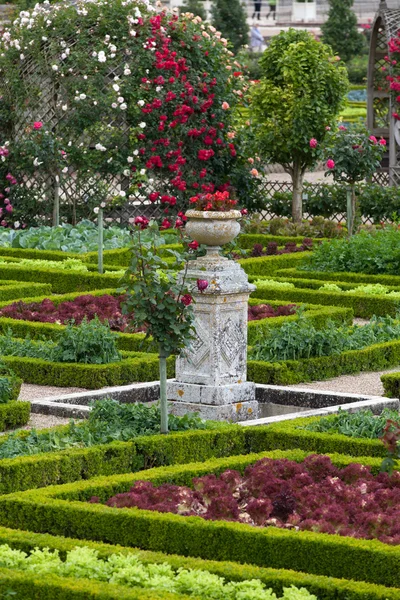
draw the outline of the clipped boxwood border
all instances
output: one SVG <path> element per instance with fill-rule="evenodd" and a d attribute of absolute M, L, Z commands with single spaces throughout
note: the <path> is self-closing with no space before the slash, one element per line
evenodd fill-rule
<path fill-rule="evenodd" d="M 400 276 L 393 275 L 379 274 L 375 275 L 371 274 L 349 272 L 309 271 L 301 270 L 297 268 L 288 268 L 282 267 L 283 269 L 276 273 L 281 277 L 315 279 L 334 282 L 338 281 L 364 284 L 362 283 L 371 284 L 380 283 L 389 287 L 400 286 Z"/>
<path fill-rule="evenodd" d="M 158 380 L 159 370 L 158 356 L 155 354 L 135 352 L 123 352 L 121 361 L 107 364 L 90 364 L 53 362 L 41 359 L 3 355 L 2 360 L 9 367 L 26 383 L 41 385 L 52 385 L 58 387 L 80 387 L 88 389 L 99 389 L 110 386 L 127 385 L 133 382 L 142 382 Z M 167 369 L 168 377 L 174 377 L 175 364 L 174 357 L 170 357 L 167 362 Z"/>
<path fill-rule="evenodd" d="M 30 402 L 20 401 L 13 400 L 5 404 L 0 404 L 0 431 L 4 431 L 8 429 L 13 429 L 27 424 L 29 420 L 31 407 Z"/>
<path fill-rule="evenodd" d="M 256 258 L 250 258 L 242 259 L 238 261 L 247 274 L 255 276 L 270 275 L 275 273 L 279 270 L 296 267 L 310 258 L 310 252 L 300 252 L 296 253 L 292 253 L 275 256 L 268 256 Z"/>
<path fill-rule="evenodd" d="M 136 475 L 129 474 L 106 477 L 12 494 L 0 497 L 0 524 L 4 526 L 101 541 L 152 550 L 216 560 L 229 560 L 280 569 L 293 569 L 311 574 L 359 580 L 386 586 L 400 587 L 400 547 L 387 545 L 376 540 L 364 540 L 306 531 L 295 531 L 273 528 L 257 528 L 249 525 L 224 521 L 206 521 L 200 518 L 135 509 L 117 509 L 87 502 L 94 494 L 104 501 L 112 495 L 129 490 L 134 480 L 150 480 L 156 485 L 167 482 L 188 486 L 194 477 L 212 473 L 218 474 L 228 469 L 244 470 L 247 466 L 264 457 L 275 459 L 285 458 L 302 462 L 308 453 L 298 450 L 278 451 L 212 460 L 205 462 L 153 469 Z M 330 457 L 336 466 L 343 467 L 354 462 L 354 458 L 336 453 Z M 381 459 L 362 457 L 357 462 L 370 466 L 376 474 L 379 470 Z"/>
<path fill-rule="evenodd" d="M 306 359 L 282 361 L 275 363 L 251 360 L 247 362 L 248 379 L 257 383 L 281 385 L 289 385 L 303 382 L 323 380 L 346 374 L 356 373 L 364 371 L 377 371 L 400 365 L 400 340 L 372 345 L 364 349 L 347 351 L 337 355 L 325 356 Z"/>
<path fill-rule="evenodd" d="M 11 547 L 28 552 L 37 547 L 58 550 L 62 558 L 69 551 L 76 547 L 89 547 L 97 551 L 100 558 L 105 559 L 116 552 L 126 554 L 135 553 L 144 564 L 168 562 L 175 571 L 180 568 L 206 570 L 223 578 L 227 581 L 239 581 L 255 579 L 261 580 L 268 588 L 272 588 L 275 593 L 282 594 L 282 588 L 294 585 L 300 588 L 305 587 L 311 593 L 316 595 L 319 600 L 373 600 L 400 600 L 400 589 L 362 582 L 307 574 L 291 570 L 266 568 L 224 561 L 220 562 L 152 552 L 105 544 L 100 542 L 92 542 L 58 537 L 47 534 L 39 534 L 0 527 L 0 544 L 7 544 Z M 6 572 L 1 573 L 0 581 Z M 31 594 L 25 600 L 31 600 Z M 51 597 L 58 599 L 57 595 Z M 12 570 L 7 570 L 8 575 Z"/>
<path fill-rule="evenodd" d="M 318 244 L 324 241 L 328 241 L 328 238 L 308 238 L 308 236 L 295 236 L 283 235 L 261 234 L 251 234 L 241 233 L 237 239 L 238 245 L 243 249 L 252 249 L 255 244 L 261 244 L 265 248 L 270 242 L 274 242 L 278 244 L 278 246 L 283 246 L 287 243 L 291 243 L 302 244 L 305 238 L 312 239 L 313 244 Z"/>
<path fill-rule="evenodd" d="M 400 398 L 400 372 L 385 374 L 381 376 L 381 380 L 383 384 L 384 391 L 384 395 L 391 398 Z"/>
<path fill-rule="evenodd" d="M 266 450 L 283 449 L 281 450 L 299 449 L 307 451 L 313 451 L 321 454 L 330 453 L 344 454 L 355 457 L 362 456 L 385 457 L 387 452 L 382 442 L 377 439 L 356 438 L 336 433 L 313 432 L 305 429 L 307 425 L 317 422 L 323 417 L 302 417 L 270 424 L 266 427 L 246 427 L 246 439 L 249 452 L 260 452 Z"/>
<path fill-rule="evenodd" d="M 300 282 L 305 280 L 300 280 L 287 278 L 285 281 L 295 283 L 296 289 L 281 289 L 274 287 L 272 283 L 270 286 L 260 287 L 251 294 L 261 298 L 266 297 L 275 299 L 290 300 L 294 302 L 305 302 L 325 305 L 347 307 L 351 308 L 354 312 L 355 317 L 362 318 L 370 318 L 374 315 L 379 316 L 385 316 L 389 315 L 394 317 L 398 311 L 400 306 L 400 298 L 392 298 L 385 295 L 358 293 L 349 294 L 341 292 L 317 290 L 301 286 Z"/>

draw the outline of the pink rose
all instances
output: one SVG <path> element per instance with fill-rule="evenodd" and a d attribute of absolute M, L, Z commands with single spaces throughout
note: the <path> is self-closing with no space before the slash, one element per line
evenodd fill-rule
<path fill-rule="evenodd" d="M 381 138 L 379 141 L 379 144 L 382 146 L 386 146 L 386 144 L 387 144 L 385 139 Z"/>
<path fill-rule="evenodd" d="M 316 148 L 318 144 L 318 142 L 315 138 L 311 138 L 309 142 L 310 147 L 312 148 Z"/>
<path fill-rule="evenodd" d="M 42 128 L 43 124 L 42 122 L 38 121 L 33 123 L 33 129 L 38 130 Z"/>
<path fill-rule="evenodd" d="M 334 169 L 335 165 L 335 163 L 333 159 L 328 159 L 326 163 L 326 167 L 329 169 Z"/>
<path fill-rule="evenodd" d="M 257 177 L 259 174 L 258 170 L 254 168 L 252 169 L 251 169 L 250 173 L 255 177 Z"/>
<path fill-rule="evenodd" d="M 197 279 L 197 282 L 196 282 L 198 290 L 201 292 L 203 292 L 208 286 L 208 282 L 207 280 Z"/>
<path fill-rule="evenodd" d="M 224 110 L 228 110 L 230 107 L 229 103 L 225 101 L 225 102 L 222 103 L 222 109 Z"/>
<path fill-rule="evenodd" d="M 371 135 L 369 138 L 369 140 L 375 144 L 377 144 L 377 138 L 375 136 Z"/>

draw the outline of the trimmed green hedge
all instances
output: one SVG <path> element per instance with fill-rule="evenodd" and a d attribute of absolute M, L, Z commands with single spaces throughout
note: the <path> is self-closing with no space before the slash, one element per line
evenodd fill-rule
<path fill-rule="evenodd" d="M 384 391 L 384 395 L 388 397 L 395 398 L 400 398 L 400 372 L 393 373 L 387 374 L 381 376 L 381 380 L 383 384 Z"/>
<path fill-rule="evenodd" d="M 34 269 L 31 267 L 22 267 L 15 265 L 2 265 L 0 267 L 0 277 L 13 280 L 35 282 L 51 284 L 53 292 L 62 294 L 77 291 L 88 291 L 97 289 L 114 288 L 118 287 L 121 277 L 118 275 L 92 273 L 90 272 L 84 273 L 73 271 L 50 269 Z M 45 290 L 32 290 L 29 294 L 29 296 L 45 293 Z"/>
<path fill-rule="evenodd" d="M 52 291 L 52 286 L 47 283 L 24 283 L 17 281 L 4 280 L 0 282 L 0 302 L 4 301 L 24 299 L 33 295 L 49 295 Z"/>
<path fill-rule="evenodd" d="M 307 451 L 312 451 L 323 454 L 330 453 L 346 454 L 355 457 L 362 456 L 385 457 L 387 452 L 382 442 L 376 439 L 353 438 L 342 434 L 307 431 L 304 427 L 321 419 L 321 417 L 300 417 L 295 419 L 277 422 L 264 427 L 245 427 L 248 452 L 260 452 L 266 450 L 283 449 L 281 450 L 299 449 Z"/>
<path fill-rule="evenodd" d="M 42 385 L 52 385 L 58 387 L 78 387 L 90 389 L 97 389 L 110 386 L 125 385 L 135 382 L 142 382 L 158 380 L 159 376 L 159 368 L 158 355 L 147 353 L 133 353 L 124 352 L 122 361 L 101 365 L 93 364 L 53 362 L 41 359 L 3 355 L 2 360 L 8 366 L 26 383 Z M 174 377 L 175 363 L 174 357 L 170 357 L 167 362 L 168 377 Z"/>
<path fill-rule="evenodd" d="M 4 431 L 8 429 L 13 429 L 27 424 L 29 420 L 31 407 L 30 402 L 18 401 L 14 400 L 4 404 L 0 404 L 0 431 Z"/>
<path fill-rule="evenodd" d="M 353 581 L 322 576 L 312 575 L 291 570 L 266 568 L 224 561 L 206 560 L 139 550 L 118 546 L 113 546 L 99 542 L 92 542 L 24 531 L 12 530 L 0 526 L 0 544 L 7 544 L 13 548 L 28 552 L 32 551 L 36 547 L 59 551 L 61 557 L 77 546 L 89 547 L 98 552 L 99 557 L 105 559 L 116 552 L 126 554 L 135 553 L 143 563 L 169 563 L 174 570 L 183 569 L 206 570 L 223 578 L 227 581 L 241 581 L 255 579 L 261 580 L 268 588 L 272 588 L 276 594 L 281 595 L 284 587 L 296 586 L 300 588 L 304 587 L 311 593 L 316 595 L 319 600 L 400 600 L 400 589 L 357 581 Z M 1 572 L 0 582 L 5 575 L 11 574 L 10 570 Z M 48 600 L 58 599 L 60 596 L 54 595 Z M 31 600 L 32 595 L 19 597 Z M 52 593 L 56 594 L 55 585 Z M 18 586 L 18 591 L 24 591 Z M 118 598 L 125 598 L 118 594 Z"/>
<path fill-rule="evenodd" d="M 164 465 L 183 464 L 194 461 L 205 461 L 209 459 L 247 453 L 247 440 L 249 435 L 240 425 L 226 425 L 220 429 L 210 430 L 194 430 L 186 432 L 171 433 L 167 436 L 156 435 L 150 436 L 140 436 L 128 442 L 116 442 L 84 448 L 76 448 L 60 451 L 0 460 L 0 494 L 6 494 L 17 491 L 45 487 L 52 484 L 58 484 L 76 481 L 102 475 L 114 475 L 118 473 L 129 473 Z M 20 431 L 18 437 L 25 438 L 30 431 Z M 53 429 L 62 433 L 67 427 L 61 426 Z M 9 436 L 0 436 L 0 444 L 4 443 Z"/>
<path fill-rule="evenodd" d="M 363 318 L 370 318 L 374 315 L 379 316 L 395 316 L 400 306 L 400 298 L 394 298 L 382 295 L 359 293 L 350 294 L 341 292 L 327 291 L 304 288 L 296 284 L 296 279 L 293 279 L 297 289 L 280 289 L 273 286 L 274 285 L 258 288 L 251 294 L 261 298 L 269 298 L 287 300 L 294 302 L 304 302 L 324 305 L 348 307 L 352 309 L 356 317 Z M 289 278 L 284 280 L 290 282 L 293 281 Z"/>
<path fill-rule="evenodd" d="M 346 374 L 357 373 L 363 371 L 377 371 L 396 366 L 400 364 L 400 340 L 372 345 L 364 349 L 347 351 L 337 355 L 325 356 L 306 359 L 285 361 L 273 363 L 252 360 L 248 360 L 248 380 L 258 383 L 281 385 L 289 385 L 303 382 L 323 380 Z"/>
<path fill-rule="evenodd" d="M 186 599 L 189 597 L 163 591 L 159 591 L 132 588 L 84 579 L 65 578 L 54 575 L 47 575 L 24 572 L 4 568 L 0 568 L 0 593 L 2 598 L 14 598 L 14 594 L 18 600 L 124 600 L 171 600 Z"/>
<path fill-rule="evenodd" d="M 279 246 L 283 246 L 287 243 L 294 243 L 301 245 L 304 239 L 309 236 L 293 236 L 283 235 L 261 234 L 247 234 L 241 233 L 237 239 L 238 245 L 243 249 L 253 249 L 254 244 L 261 244 L 265 247 L 271 242 L 276 242 Z M 314 245 L 328 240 L 325 238 L 312 238 Z"/>
<path fill-rule="evenodd" d="M 258 276 L 269 275 L 273 274 L 282 269 L 297 267 L 301 263 L 310 258 L 310 252 L 300 252 L 298 253 L 285 254 L 276 256 L 270 256 L 255 258 L 250 258 L 242 259 L 238 261 L 248 275 Z"/>
<path fill-rule="evenodd" d="M 400 286 L 400 276 L 379 274 L 381 275 L 374 275 L 362 273 L 344 272 L 305 271 L 297 268 L 283 268 L 275 273 L 279 276 L 286 278 L 314 279 L 326 281 L 342 282 L 374 284 L 378 283 L 392 287 Z"/>
<path fill-rule="evenodd" d="M 247 466 L 264 457 L 275 459 L 285 458 L 302 462 L 308 453 L 298 450 L 285 452 L 278 450 L 273 452 L 211 460 L 207 462 L 160 468 L 137 474 L 128 474 L 105 477 L 37 490 L 31 490 L 0 497 L 0 524 L 10 527 L 107 542 L 156 551 L 215 560 L 229 560 L 280 569 L 292 569 L 311 574 L 350 579 L 394 587 L 400 587 L 400 547 L 387 545 L 376 540 L 364 540 L 327 534 L 279 529 L 271 527 L 259 528 L 244 524 L 224 521 L 209 521 L 199 518 L 135 509 L 117 509 L 87 502 L 94 494 L 104 501 L 112 495 L 129 490 L 135 480 L 150 480 L 156 485 L 167 482 L 190 486 L 193 478 L 211 473 L 218 474 L 228 469 L 244 470 Z M 339 468 L 354 463 L 354 458 L 336 453 L 330 457 Z M 371 467 L 374 473 L 379 473 L 381 459 L 362 457 L 357 461 Z"/>

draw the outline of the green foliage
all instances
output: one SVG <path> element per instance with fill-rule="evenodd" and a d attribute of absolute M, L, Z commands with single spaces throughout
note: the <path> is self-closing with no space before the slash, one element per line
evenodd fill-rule
<path fill-rule="evenodd" d="M 300 268 L 304 270 L 317 271 L 329 271 L 338 272 L 342 271 L 375 274 L 384 273 L 396 275 L 400 270 L 400 231 L 395 227 L 389 227 L 372 233 L 362 232 L 348 239 L 332 240 L 328 242 L 323 241 L 311 254 L 309 261 Z"/>
<path fill-rule="evenodd" d="M 117 441 L 128 442 L 139 436 L 157 434 L 159 429 L 160 410 L 158 405 L 147 406 L 143 404 L 121 404 L 111 399 L 105 399 L 95 403 L 89 415 L 88 419 L 77 425 L 73 420 L 67 427 L 50 429 L 46 431 L 40 431 L 32 430 L 23 437 L 18 433 L 10 434 L 0 445 L 0 459 L 13 459 L 17 457 L 58 452 L 68 449 L 77 448 L 88 448 Z M 195 414 L 188 413 L 183 417 L 169 416 L 169 426 L 172 431 L 185 431 L 191 429 L 205 429 L 213 424 L 209 425 Z"/>
<path fill-rule="evenodd" d="M 137 474 L 119 475 L 40 490 L 34 490 L 0 497 L 0 522 L 12 527 L 27 527 L 34 530 L 78 537 L 85 540 L 94 539 L 171 554 L 182 554 L 215 560 L 232 560 L 242 563 L 295 570 L 324 576 L 345 578 L 398 588 L 400 581 L 397 566 L 400 559 L 400 549 L 374 540 L 363 540 L 320 533 L 257 527 L 229 522 L 207 521 L 203 519 L 142 510 L 118 510 L 98 504 L 90 504 L 86 501 L 94 495 L 104 500 L 114 494 L 127 491 L 135 480 L 147 480 L 159 485 L 165 482 L 189 486 L 193 478 L 208 474 L 219 474 L 228 469 L 234 469 L 242 473 L 246 467 L 263 458 L 280 459 L 284 458 L 302 462 L 308 453 L 298 450 L 284 452 L 277 450 L 272 452 L 227 458 L 181 466 L 166 467 Z M 333 464 L 342 468 L 355 462 L 353 457 L 335 454 L 331 457 Z M 378 473 L 382 459 L 363 457 L 358 462 L 371 467 L 373 473 Z"/>
<path fill-rule="evenodd" d="M 329 8 L 328 18 L 321 28 L 322 34 L 322 41 L 326 44 L 330 45 L 336 54 L 338 54 L 343 61 L 347 62 L 357 55 L 360 54 L 364 47 L 364 39 L 363 34 L 358 32 L 357 18 L 352 9 L 353 4 L 353 0 L 329 0 Z"/>
<path fill-rule="evenodd" d="M 363 326 L 339 327 L 332 322 L 328 322 L 323 330 L 318 330 L 298 311 L 298 320 L 290 322 L 286 321 L 278 331 L 264 333 L 263 337 L 256 340 L 249 355 L 250 360 L 273 362 L 292 360 L 298 360 L 306 358 L 337 355 L 350 350 L 359 350 L 375 344 L 396 340 L 400 338 L 400 321 L 391 317 L 372 317 L 371 322 Z"/>
<path fill-rule="evenodd" d="M 238 52 L 242 46 L 248 44 L 249 38 L 247 22 L 247 16 L 243 5 L 240 0 L 213 0 L 211 9 L 212 17 L 212 23 L 215 28 L 222 33 L 222 36 L 230 41 L 234 52 Z"/>
<path fill-rule="evenodd" d="M 200 0 L 184 0 L 180 8 L 180 12 L 188 12 L 192 13 L 196 16 L 198 16 L 204 21 L 207 17 L 203 2 Z"/>
<path fill-rule="evenodd" d="M 348 75 L 350 83 L 355 84 L 365 84 L 367 79 L 368 71 L 368 54 L 364 54 L 360 56 L 356 56 L 349 61 L 346 66 L 347 66 Z"/>
<path fill-rule="evenodd" d="M 90 579 L 125 586 L 143 588 L 157 591 L 165 589 L 173 593 L 192 595 L 205 600 L 211 597 L 215 600 L 241 600 L 245 598 L 253 600 L 276 600 L 276 595 L 259 580 L 233 582 L 225 582 L 224 579 L 207 571 L 182 569 L 175 571 L 167 561 L 162 564 L 152 563 L 143 563 L 138 555 L 117 553 L 111 554 L 105 559 L 99 558 L 97 550 L 81 546 L 67 552 L 65 559 L 61 559 L 58 551 L 51 552 L 46 548 L 42 550 L 37 548 L 28 555 L 22 551 L 13 549 L 6 545 L 0 545 L 0 567 L 42 575 L 57 575 L 63 577 L 72 577 L 76 579 Z M 310 594 L 305 588 L 299 589 L 293 586 L 284 589 L 283 600 L 317 600 L 316 596 Z"/>
<path fill-rule="evenodd" d="M 180 350 L 188 345 L 193 337 L 193 323 L 194 317 L 191 291 L 186 280 L 187 261 L 193 256 L 186 245 L 184 251 L 174 250 L 168 250 L 174 260 L 173 264 L 167 263 L 160 248 L 163 243 L 163 238 L 160 234 L 157 223 L 152 222 L 147 230 L 151 236 L 144 239 L 141 229 L 137 227 L 133 234 L 134 244 L 130 266 L 127 272 L 124 289 L 128 293 L 124 309 L 127 313 L 132 315 L 132 323 L 136 329 L 146 326 L 146 335 L 152 337 L 167 356 Z M 177 272 L 185 268 L 185 275 L 178 279 Z"/>
<path fill-rule="evenodd" d="M 302 213 L 301 204 L 302 183 L 305 170 L 315 164 L 319 154 L 318 149 L 326 136 L 326 127 L 332 125 L 341 107 L 348 83 L 345 67 L 336 61 L 329 47 L 316 41 L 311 34 L 302 30 L 290 29 L 274 37 L 260 61 L 262 76 L 260 83 L 253 87 L 251 108 L 253 123 L 256 127 L 257 149 L 260 154 L 273 162 L 283 165 L 291 175 L 294 188 L 293 204 L 292 208 L 294 221 L 300 222 Z M 317 142 L 317 148 L 312 148 L 309 141 L 314 138 Z"/>
<path fill-rule="evenodd" d="M 289 588 L 294 585 L 298 588 L 305 588 L 322 600 L 398 600 L 398 589 L 360 582 L 298 572 L 291 570 L 266 568 L 223 561 L 207 560 L 124 548 L 118 550 L 125 556 L 136 555 L 145 565 L 154 564 L 160 565 L 166 563 L 170 564 L 175 572 L 183 570 L 207 571 L 224 578 L 226 582 L 233 581 L 259 580 L 281 597 L 284 588 Z M 11 586 L 18 591 L 20 600 L 31 600 L 34 593 L 42 598 L 47 592 L 49 600 L 87 600 L 88 596 L 94 600 L 99 597 L 103 600 L 110 600 L 116 596 L 122 600 L 157 600 L 161 597 L 165 600 L 178 600 L 178 596 L 162 590 L 159 595 L 153 590 L 147 594 L 143 589 L 137 590 L 134 596 L 128 588 L 119 587 L 117 592 L 114 586 L 108 595 L 109 586 L 93 582 L 87 583 L 82 580 L 72 582 L 43 574 L 38 579 L 32 574 L 13 571 L 3 568 L 0 586 L 0 593 Z M 108 544 L 84 541 L 9 529 L 0 527 L 0 540 L 11 547 L 29 553 L 36 548 L 47 548 L 52 551 L 59 551 L 62 557 L 77 548 L 91 548 L 101 559 L 106 560 L 116 554 L 116 548 Z"/>
<path fill-rule="evenodd" d="M 116 344 L 117 334 L 111 331 L 107 323 L 103 324 L 97 316 L 89 322 L 85 317 L 79 326 L 68 325 L 61 334 L 54 349 L 51 360 L 61 362 L 70 362 L 92 364 L 107 364 L 121 360 L 121 356 L 117 349 Z"/>
<path fill-rule="evenodd" d="M 276 281 L 272 279 L 257 279 L 252 282 L 258 287 L 256 288 L 261 290 L 266 287 L 270 289 L 285 290 L 293 289 L 296 287 L 293 283 L 281 281 Z"/>
<path fill-rule="evenodd" d="M 22 267 L 34 268 L 56 269 L 77 271 L 85 273 L 89 271 L 87 267 L 80 259 L 68 259 L 60 261 L 56 261 L 24 258 L 20 259 L 7 259 L 0 257 L 0 266 L 5 265 L 16 265 Z"/>
<path fill-rule="evenodd" d="M 338 433 L 346 436 L 358 438 L 375 439 L 382 437 L 384 428 L 388 419 L 399 420 L 399 414 L 397 410 L 384 409 L 380 415 L 373 414 L 371 410 L 361 410 L 353 413 L 340 409 L 337 414 L 327 416 L 313 422 L 306 426 L 307 431 L 326 433 L 330 434 L 334 433 Z"/>
<path fill-rule="evenodd" d="M 370 135 L 369 131 L 364 126 L 358 125 L 353 125 L 348 128 L 340 128 L 329 131 L 326 137 L 326 141 L 324 149 L 325 157 L 334 161 L 334 167 L 327 170 L 326 173 L 332 175 L 335 182 L 341 182 L 351 185 L 369 178 L 373 175 L 379 166 L 385 150 L 385 146 L 378 142 L 376 138 Z"/>

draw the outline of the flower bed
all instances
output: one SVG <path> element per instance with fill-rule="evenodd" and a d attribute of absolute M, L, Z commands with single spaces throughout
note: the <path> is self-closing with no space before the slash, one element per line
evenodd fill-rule
<path fill-rule="evenodd" d="M 193 479 L 191 487 L 167 484 L 156 486 L 150 481 L 136 481 L 129 491 L 114 495 L 105 502 L 106 506 L 118 508 L 134 508 L 191 516 L 199 516 L 204 519 L 239 522 L 261 527 L 275 526 L 281 528 L 312 531 L 366 539 L 376 539 L 389 544 L 398 545 L 400 541 L 400 473 L 396 471 L 390 477 L 386 472 L 375 476 L 368 468 L 358 464 L 351 464 L 341 469 L 335 467 L 328 456 L 310 455 L 302 463 L 286 460 L 263 459 L 246 468 L 243 475 L 233 470 L 224 471 L 218 476 L 208 475 Z M 99 498 L 94 496 L 89 500 L 98 504 Z"/>
<path fill-rule="evenodd" d="M 213 474 L 218 475 L 230 468 L 243 473 L 246 468 L 262 458 L 285 459 L 302 463 L 308 454 L 297 450 L 289 452 L 277 451 L 259 455 L 238 456 L 199 463 L 155 469 L 135 475 L 129 474 L 100 478 L 38 490 L 32 490 L 0 497 L 0 521 L 2 525 L 61 535 L 68 535 L 87 540 L 99 540 L 174 554 L 182 554 L 215 560 L 234 560 L 238 562 L 278 568 L 287 568 L 314 574 L 359 580 L 398 588 L 400 581 L 398 566 L 400 559 L 400 548 L 374 540 L 355 539 L 351 537 L 272 527 L 257 527 L 243 523 L 214 521 L 141 509 L 121 510 L 88 501 L 92 496 L 98 496 L 102 502 L 116 494 L 129 491 L 134 481 L 143 480 L 159 485 L 164 484 L 189 485 L 193 478 Z M 334 467 L 341 468 L 350 466 L 355 460 L 349 456 L 336 455 L 331 459 Z M 363 457 L 359 462 L 372 468 L 374 474 L 378 473 L 381 460 Z"/>
<path fill-rule="evenodd" d="M 279 255 L 296 253 L 297 252 L 305 252 L 313 250 L 313 240 L 309 238 L 305 238 L 300 245 L 297 245 L 296 242 L 288 241 L 283 248 L 278 247 L 279 242 L 271 241 L 267 243 L 265 248 L 262 243 L 255 243 L 250 253 L 250 256 L 255 257 Z"/>

